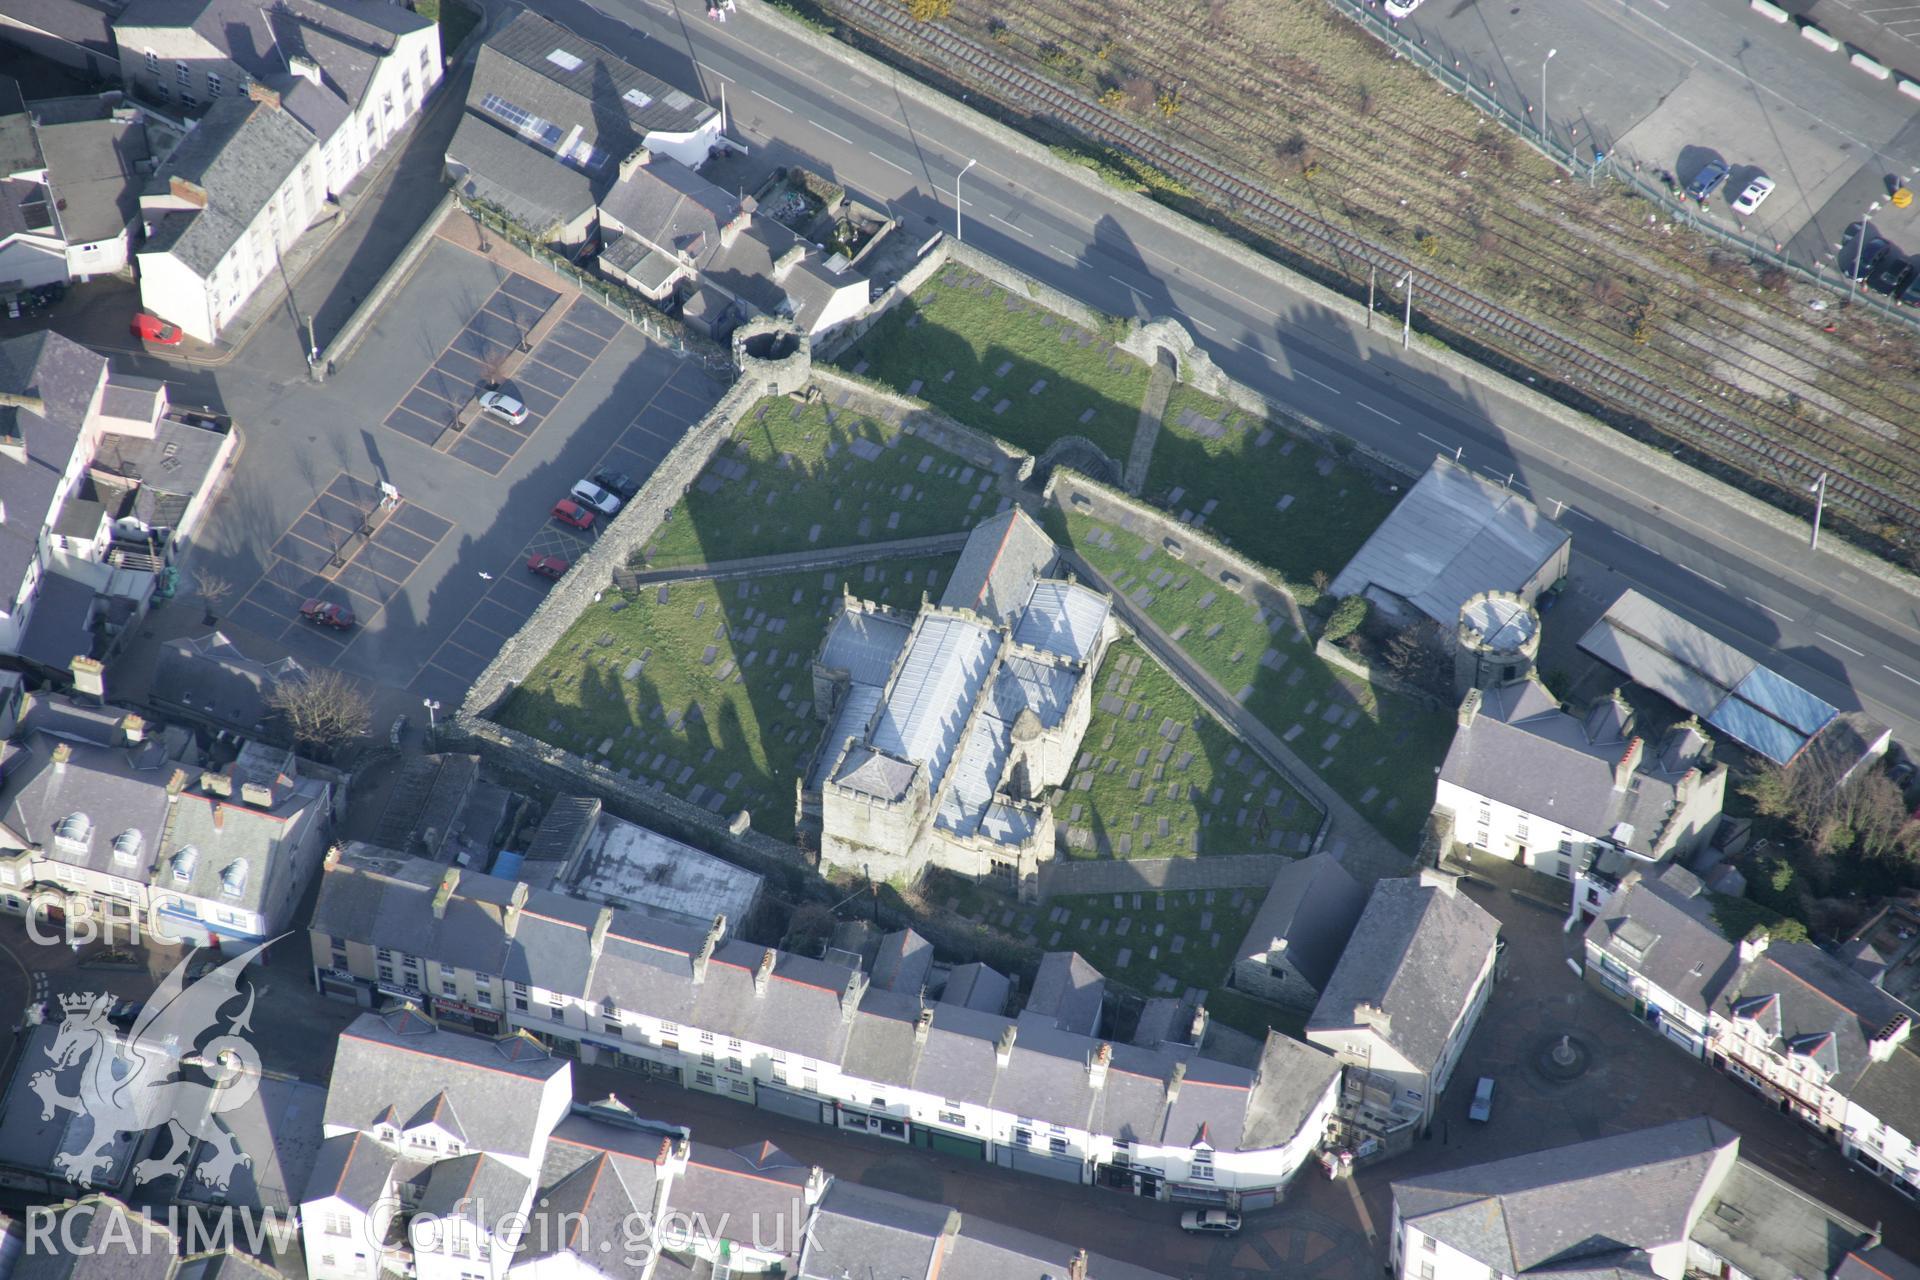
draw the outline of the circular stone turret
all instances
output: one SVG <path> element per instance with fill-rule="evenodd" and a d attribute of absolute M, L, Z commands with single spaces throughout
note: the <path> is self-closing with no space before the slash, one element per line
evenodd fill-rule
<path fill-rule="evenodd" d="M 1532 676 L 1537 659 L 1541 630 L 1539 614 L 1524 600 L 1511 592 L 1491 591 L 1473 596 L 1462 606 L 1455 644 L 1455 696 L 1463 698 L 1468 689 L 1489 689 L 1521 682 Z"/>

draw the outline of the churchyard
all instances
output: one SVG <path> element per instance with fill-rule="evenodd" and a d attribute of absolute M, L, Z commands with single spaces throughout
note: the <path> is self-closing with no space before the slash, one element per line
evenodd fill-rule
<path fill-rule="evenodd" d="M 994 477 L 902 432 L 897 425 L 835 407 L 820 399 L 805 404 L 781 396 L 758 403 L 643 551 L 648 566 L 670 567 L 962 531 L 1003 508 L 1008 500 L 994 489 Z"/>

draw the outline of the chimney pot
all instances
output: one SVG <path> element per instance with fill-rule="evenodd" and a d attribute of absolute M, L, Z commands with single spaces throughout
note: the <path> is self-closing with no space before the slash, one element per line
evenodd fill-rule
<path fill-rule="evenodd" d="M 915 1032 L 915 1043 L 923 1046 L 929 1037 L 934 1015 L 934 1011 L 930 1005 L 921 1009 L 916 1019 Z"/>
<path fill-rule="evenodd" d="M 457 889 L 461 875 L 460 868 L 448 868 L 444 874 L 432 900 L 432 915 L 437 920 L 444 919 L 449 901 Z"/>
<path fill-rule="evenodd" d="M 1629 740 L 1621 758 L 1616 765 L 1614 788 L 1622 791 L 1627 788 L 1635 771 L 1640 765 L 1644 751 L 1644 740 L 1637 736 Z"/>
<path fill-rule="evenodd" d="M 1476 688 L 1468 691 L 1459 706 L 1457 714 L 1457 727 L 1463 729 L 1470 727 L 1476 718 L 1482 702 L 1482 691 Z"/>
<path fill-rule="evenodd" d="M 71 757 L 72 751 L 71 744 L 63 741 L 56 743 L 52 750 L 51 757 L 57 769 L 63 770 Z"/>
<path fill-rule="evenodd" d="M 120 728 L 125 741 L 129 744 L 140 744 L 144 739 L 144 719 L 136 713 L 130 713 L 121 721 Z"/>
<path fill-rule="evenodd" d="M 207 771 L 202 773 L 200 783 L 202 791 L 208 795 L 230 799 L 232 792 L 232 778 L 224 772 Z"/>
<path fill-rule="evenodd" d="M 516 935 L 518 922 L 528 896 L 528 886 L 523 882 L 517 882 L 514 887 L 510 901 L 503 915 L 503 931 L 506 937 L 511 938 Z"/>
<path fill-rule="evenodd" d="M 765 996 L 777 959 L 777 952 L 770 948 L 765 950 L 756 967 L 754 978 L 755 992 L 756 996 Z"/>
<path fill-rule="evenodd" d="M 996 1058 L 998 1066 L 1003 1068 L 1009 1065 L 1010 1058 L 1017 1036 L 1017 1028 L 1013 1025 L 1008 1025 L 1001 1034 L 996 1045 Z"/>

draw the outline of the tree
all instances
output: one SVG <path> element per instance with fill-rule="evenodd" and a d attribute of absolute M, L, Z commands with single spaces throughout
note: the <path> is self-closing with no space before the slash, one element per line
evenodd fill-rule
<path fill-rule="evenodd" d="M 953 5 L 953 0 L 909 0 L 909 8 L 911 15 L 916 21 L 929 22 L 946 18 L 950 15 Z"/>
<path fill-rule="evenodd" d="M 224 601 L 230 597 L 234 589 L 233 582 L 205 568 L 194 570 L 195 589 L 203 601 L 205 625 L 212 626 L 217 623 L 219 610 Z"/>
<path fill-rule="evenodd" d="M 1329 619 L 1323 633 L 1323 638 L 1330 643 L 1336 643 L 1355 632 L 1366 620 L 1370 604 L 1364 596 L 1356 594 L 1346 597 L 1339 602 Z"/>
<path fill-rule="evenodd" d="M 281 680 L 269 695 L 268 704 L 283 716 L 297 743 L 329 753 L 366 733 L 371 713 L 370 703 L 360 685 L 334 669 L 320 668 Z"/>
<path fill-rule="evenodd" d="M 1393 633 L 1382 647 L 1382 658 L 1387 669 L 1396 679 L 1409 686 L 1434 692 L 1450 692 L 1453 673 L 1446 654 L 1430 641 L 1424 625 L 1402 627 Z"/>

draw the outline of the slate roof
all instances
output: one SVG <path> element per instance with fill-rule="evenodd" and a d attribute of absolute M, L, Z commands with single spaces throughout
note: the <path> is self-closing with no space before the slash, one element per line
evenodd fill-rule
<path fill-rule="evenodd" d="M 1901 1016 L 1918 1022 L 1912 1009 L 1855 973 L 1847 964 L 1809 943 L 1775 943 L 1742 967 L 1716 1003 L 1715 1011 L 1732 1018 L 1741 1009 L 1765 1005 L 1763 1024 L 1783 1042 L 1772 1046 L 1777 1053 L 1805 1038 L 1831 1032 L 1830 1059 L 1834 1072 L 1827 1084 L 1849 1097 L 1870 1071 L 1869 1038 Z M 1884 1075 L 1889 1083 L 1904 1075 L 1906 1082 L 1920 1080 L 1911 1049 L 1896 1049 L 1892 1062 L 1871 1068 L 1895 1067 Z M 1920 1115 L 1920 1098 L 1896 1109 L 1909 1118 Z M 1920 1125 L 1902 1131 L 1911 1137 L 1920 1137 Z"/>
<path fill-rule="evenodd" d="M 25 108 L 24 100 L 18 81 L 10 77 L 0 76 L 0 178 L 36 171 L 44 167 L 44 155 L 31 118 Z"/>
<path fill-rule="evenodd" d="M 1063 580 L 1041 579 L 1034 583 L 1028 600 L 1013 631 L 1015 641 L 1084 662 L 1093 654 L 1111 609 L 1111 600 L 1104 594 L 1080 584 Z"/>
<path fill-rule="evenodd" d="M 484 41 L 476 65 L 469 105 L 472 110 L 487 93 L 496 93 L 567 131 L 579 126 L 584 142 L 608 152 L 613 166 L 642 144 L 647 134 L 681 135 L 695 132 L 717 116 L 717 109 L 686 94 L 530 10 L 523 10 L 507 25 Z M 579 61 L 572 70 L 548 56 L 557 50 Z"/>
<path fill-rule="evenodd" d="M 1247 1108 L 1248 1121 L 1240 1140 L 1243 1148 L 1278 1147 L 1294 1139 L 1343 1071 L 1337 1058 L 1323 1049 L 1270 1030 L 1264 1042 Z"/>
<path fill-rule="evenodd" d="M 8 16 L 10 20 L 61 39 L 100 56 L 117 61 L 118 53 L 112 32 L 113 6 L 81 0 L 8 0 Z"/>
<path fill-rule="evenodd" d="M 173 802 L 164 848 L 159 850 L 152 881 L 156 886 L 262 914 L 284 899 L 286 880 L 274 874 L 309 839 L 313 824 L 328 821 L 325 783 L 302 777 L 272 785 L 273 805 L 264 808 L 243 802 L 236 779 L 231 800 L 209 795 L 197 786 L 182 793 Z M 174 872 L 181 850 L 198 850 L 183 882 Z"/>
<path fill-rule="evenodd" d="M 497 204 L 513 219 L 538 234 L 557 224 L 569 224 L 595 206 L 593 186 L 588 176 L 561 163 L 486 120 L 469 112 L 461 117 L 446 153 L 449 164 L 462 166 L 468 171 L 454 182 L 459 192 Z"/>
<path fill-rule="evenodd" d="M 950 1239 L 945 1259 L 938 1274 L 939 1280 L 1042 1280 L 1046 1277 L 1065 1280 L 1078 1249 L 1068 1244 L 987 1220 L 971 1217 L 963 1219 Z M 1089 1280 L 1171 1280 L 1168 1276 L 1130 1263 L 1088 1253 L 1086 1275 Z"/>
<path fill-rule="evenodd" d="M 12 1280 L 172 1280 L 178 1243 L 175 1234 L 155 1220 L 106 1195 L 89 1195 L 53 1210 L 63 1219 L 47 1238 L 53 1247 L 22 1250 L 13 1266 Z M 79 1248 L 68 1249 L 68 1241 L 76 1242 Z M 79 1223 L 72 1221 L 73 1215 L 83 1215 Z"/>
<path fill-rule="evenodd" d="M 139 194 L 146 177 L 135 167 L 150 157 L 145 127 L 132 121 L 106 119 L 42 125 L 38 128 L 52 187 L 65 206 L 60 215 L 65 238 L 72 245 L 110 240 L 124 233 L 139 214 Z"/>
<path fill-rule="evenodd" d="M 1010 622 L 1027 602 L 1033 582 L 1053 569 L 1059 552 L 1038 523 L 1018 507 L 1012 507 L 979 523 L 969 536 L 939 602 L 944 606 L 971 609 L 997 621 Z"/>
<path fill-rule="evenodd" d="M 585 1259 L 594 1258 L 601 1241 L 624 1242 L 628 1224 L 642 1220 L 638 1215 L 652 1215 L 658 1173 L 652 1163 L 595 1150 L 569 1172 L 551 1182 L 544 1179 L 538 1196 L 528 1212 L 528 1223 L 516 1251 L 515 1265 L 562 1253 L 573 1253 Z"/>
<path fill-rule="evenodd" d="M 51 523 L 59 483 L 78 443 L 94 393 L 107 373 L 106 359 L 55 333 L 40 331 L 0 341 L 0 393 L 38 396 L 44 403 L 44 414 L 19 407 L 0 406 L 0 436 L 17 434 L 23 438 L 28 459 L 24 463 L 0 454 L 0 552 L 0 600 L 10 606 L 37 551 L 35 531 Z"/>
<path fill-rule="evenodd" d="M 741 212 L 740 200 L 680 162 L 666 155 L 650 155 L 648 163 L 638 166 L 600 199 L 603 226 L 611 222 L 629 233 L 616 244 L 632 244 L 638 253 L 625 269 L 658 288 L 682 265 L 682 254 L 693 271 L 702 271 L 721 248 L 721 229 Z"/>
<path fill-rule="evenodd" d="M 99 597 L 95 590 L 85 583 L 58 573 L 49 573 L 42 576 L 37 600 L 19 645 L 20 656 L 55 670 L 70 670 L 74 658 L 93 656 L 95 644 L 91 626 Z M 62 509 L 75 507 L 75 500 L 70 497 Z M 90 535 L 97 527 L 97 521 L 85 532 Z"/>
<path fill-rule="evenodd" d="M 841 289 L 852 287 L 867 288 L 866 279 L 850 271 L 839 274 L 829 271 L 822 253 L 782 224 L 765 218 L 755 218 L 710 259 L 695 298 L 717 291 L 741 300 L 763 314 L 791 316 L 804 333 L 813 333 L 827 304 Z M 798 259 L 782 270 L 776 267 L 795 248 L 801 251 Z"/>
<path fill-rule="evenodd" d="M 1624 842 L 1632 851 L 1654 858 L 1665 851 L 1658 848 L 1680 782 L 1689 770 L 1709 765 L 1700 752 L 1654 750 L 1649 743 L 1626 789 L 1616 787 L 1615 767 L 1630 749 L 1630 721 L 1614 715 L 1590 713 L 1584 720 L 1563 712 L 1547 688 L 1533 678 L 1520 683 L 1479 692 L 1478 710 L 1469 724 L 1458 727 L 1439 775 L 1441 780 L 1595 838 L 1612 836 L 1621 825 L 1632 829 Z M 1693 734 L 1688 741 L 1705 744 Z"/>
<path fill-rule="evenodd" d="M 489 1228 L 505 1214 L 521 1211 L 532 1179 L 490 1155 L 472 1152 L 434 1162 L 416 1182 L 420 1187 L 418 1210 L 438 1217 L 463 1220 Z"/>
<path fill-rule="evenodd" d="M 997 652 L 996 636 L 988 627 L 955 614 L 922 614 L 888 691 L 870 740 L 873 748 L 897 759 L 927 764 L 930 787 L 937 790 L 959 742 L 959 737 Z"/>
<path fill-rule="evenodd" d="M 314 147 L 315 135 L 288 112 L 245 99 L 224 98 L 214 102 L 158 170 L 147 190 L 167 192 L 170 178 L 179 177 L 205 190 L 207 207 L 182 213 L 172 212 L 157 220 L 140 254 L 169 254 L 201 277 L 209 277 Z"/>
<path fill-rule="evenodd" d="M 1400 1220 L 1506 1275 L 1519 1276 L 1538 1270 L 1559 1273 L 1572 1264 L 1609 1265 L 1625 1251 L 1650 1251 L 1687 1240 L 1694 1206 L 1709 1186 L 1716 1162 L 1731 1164 L 1739 1136 L 1712 1119 L 1699 1117 L 1652 1128 L 1395 1182 L 1392 1188 Z"/>
<path fill-rule="evenodd" d="M 1244 957 L 1263 955 L 1283 949 L 1287 960 L 1316 990 L 1326 985 L 1366 905 L 1368 894 L 1332 854 L 1321 853 L 1290 863 L 1279 872 L 1249 926 L 1238 955 Z"/>
<path fill-rule="evenodd" d="M 1704 1015 L 1738 969 L 1737 946 L 1720 932 L 1713 920 L 1712 905 L 1697 877 L 1683 868 L 1669 865 L 1656 875 L 1645 875 L 1625 881 L 1586 930 L 1587 941 Z"/>
<path fill-rule="evenodd" d="M 1920 1141 L 1920 1052 L 1916 1052 L 1911 1037 L 1906 1045 L 1899 1046 L 1885 1063 L 1869 1063 L 1848 1092 L 1849 1099 L 1880 1121 L 1912 1141 Z"/>
<path fill-rule="evenodd" d="M 873 967 L 872 984 L 876 987 L 916 995 L 924 988 L 934 959 L 932 944 L 909 927 L 890 933 L 883 939 Z"/>
<path fill-rule="evenodd" d="M 674 1179 L 668 1201 L 673 1212 L 693 1215 L 716 1239 L 797 1257 L 802 1241 L 791 1227 L 806 1220 L 805 1192 L 809 1179 L 808 1169 L 784 1158 L 777 1148 L 755 1160 L 741 1154 L 695 1142 L 691 1146 L 686 1167 Z"/>
<path fill-rule="evenodd" d="M 149 696 L 156 703 L 186 710 L 193 715 L 250 733 L 267 727 L 277 715 L 267 701 L 279 681 L 304 674 L 298 664 L 289 657 L 267 665 L 247 657 L 219 630 L 204 635 L 167 641 L 161 647 Z"/>
<path fill-rule="evenodd" d="M 363 1211 L 371 1211 L 385 1192 L 398 1160 L 384 1147 L 365 1133 L 355 1132 L 336 1135 L 321 1142 L 301 1200 L 307 1202 L 336 1196 Z"/>
<path fill-rule="evenodd" d="M 521 1156 L 531 1156 L 539 1136 L 539 1112 L 547 1081 L 569 1069 L 565 1060 L 548 1056 L 508 1056 L 495 1041 L 440 1030 L 418 1016 L 403 1033 L 394 1015 L 361 1014 L 338 1038 L 323 1123 L 331 1127 L 371 1129 L 379 1115 L 390 1110 L 397 1128 L 440 1093 L 448 1090 L 460 1097 L 463 1123 L 471 1145 L 479 1151 Z"/>
<path fill-rule="evenodd" d="M 1423 1071 L 1433 1071 L 1448 1035 L 1465 1010 L 1475 983 L 1494 947 L 1499 923 L 1463 893 L 1423 885 L 1411 878 L 1378 881 L 1348 945 L 1322 993 L 1308 1022 L 1308 1031 L 1345 1029 L 1357 1025 L 1354 1015 L 1357 1005 L 1372 1004 L 1392 1020 L 1383 1038 Z"/>
<path fill-rule="evenodd" d="M 1004 1013 L 1011 985 L 1006 978 L 982 963 L 973 962 L 953 968 L 939 1000 L 997 1015 Z"/>
<path fill-rule="evenodd" d="M 882 689 L 889 679 L 894 663 L 912 635 L 912 621 L 887 611 L 843 608 L 833 619 L 820 652 L 819 663 L 825 670 L 845 670 L 853 683 Z"/>
<path fill-rule="evenodd" d="M 156 742 L 134 749 L 55 740 L 48 734 L 34 733 L 23 743 L 8 744 L 0 786 L 0 822 L 31 844 L 43 845 L 47 860 L 142 881 L 163 844 L 170 810 L 165 785 L 173 768 Z M 55 745 L 65 748 L 69 757 L 63 765 L 54 760 Z M 131 847 L 131 859 L 122 855 Z"/>
<path fill-rule="evenodd" d="M 830 1184 L 809 1224 L 808 1239 L 799 1270 L 805 1276 L 830 1276 L 857 1269 L 860 1275 L 876 1277 L 916 1277 L 943 1274 L 940 1263 L 946 1252 L 946 1240 L 959 1226 L 959 1214 L 946 1207 L 837 1179 Z"/>
<path fill-rule="evenodd" d="M 1024 1013 L 1043 1016 L 1063 1029 L 1090 1036 L 1098 1032 L 1106 984 L 1104 976 L 1076 952 L 1048 952 L 1043 957 L 1027 999 Z"/>
<path fill-rule="evenodd" d="M 1840 1265 L 1833 1273 L 1833 1280 L 1920 1280 L 1920 1267 L 1893 1252 L 1882 1244 L 1870 1247 L 1849 1249 Z"/>
<path fill-rule="evenodd" d="M 1447 458 L 1438 458 L 1332 582 L 1329 590 L 1336 598 L 1357 594 L 1373 586 L 1404 598 L 1451 632 L 1467 599 L 1485 590 L 1520 591 L 1558 552 L 1571 536 L 1542 517 L 1531 502 Z"/>
<path fill-rule="evenodd" d="M 1755 1280 L 1809 1280 L 1814 1277 L 1834 1276 L 1852 1249 L 1867 1239 L 1866 1227 L 1811 1198 L 1745 1159 L 1738 1159 L 1694 1225 L 1691 1238 L 1734 1265 L 1738 1273 Z"/>

